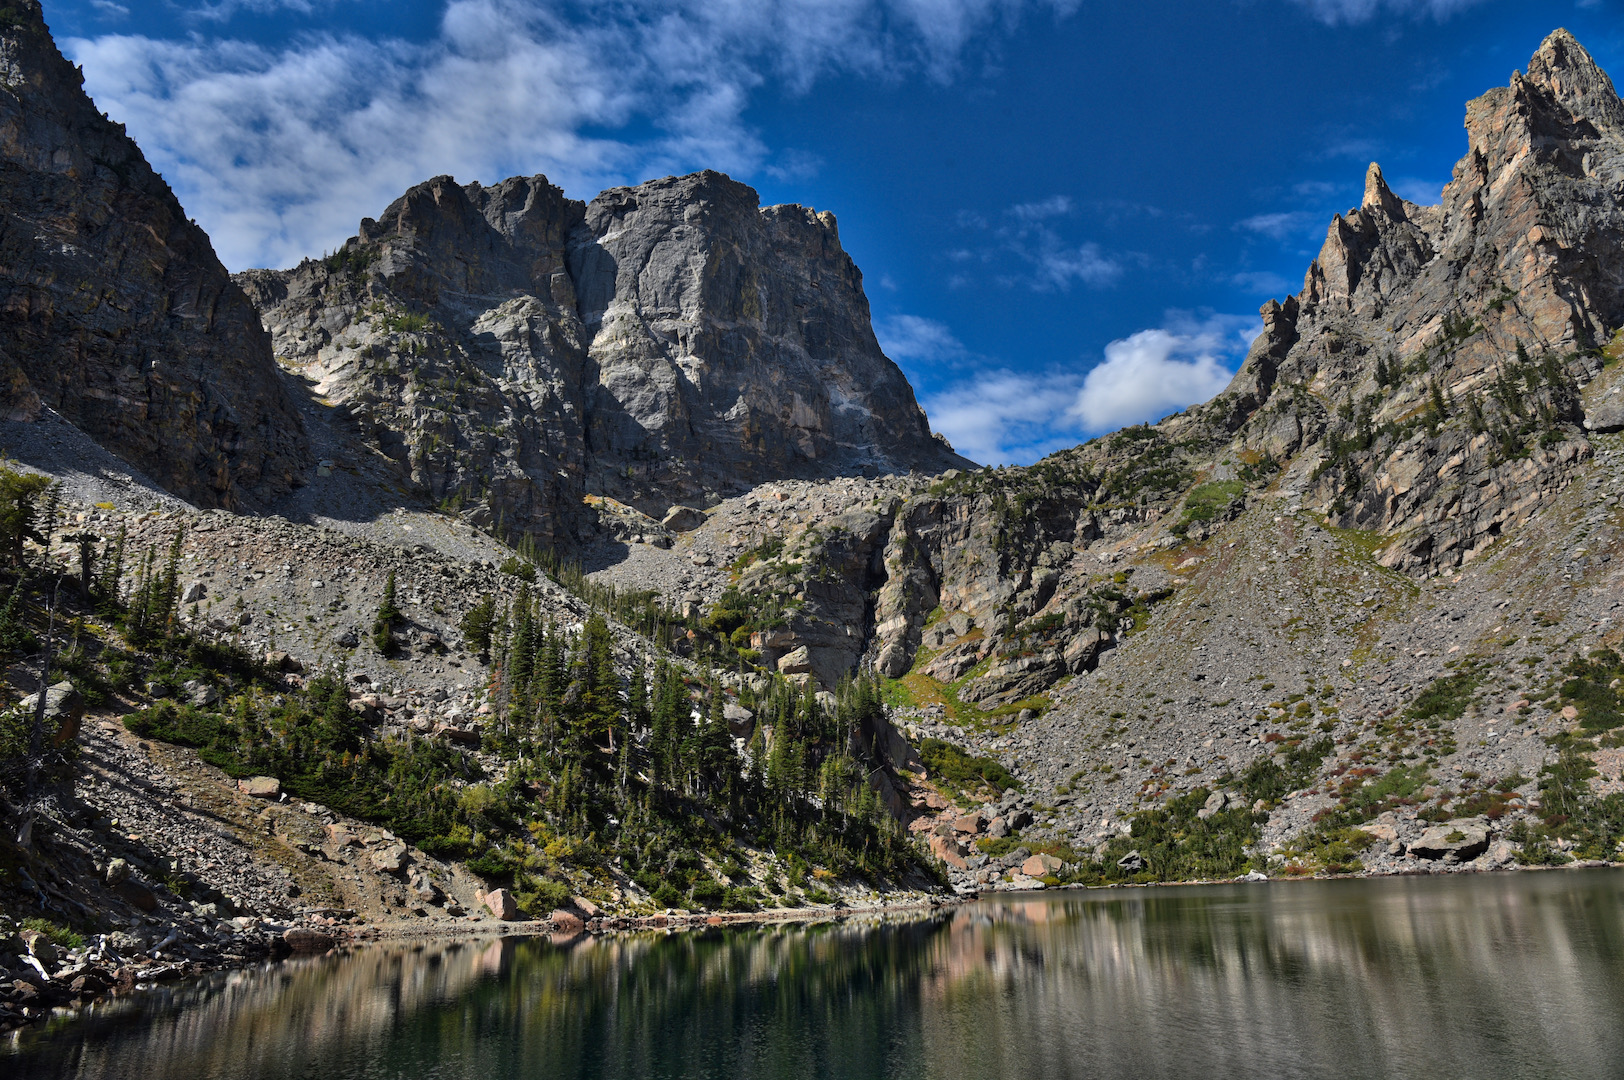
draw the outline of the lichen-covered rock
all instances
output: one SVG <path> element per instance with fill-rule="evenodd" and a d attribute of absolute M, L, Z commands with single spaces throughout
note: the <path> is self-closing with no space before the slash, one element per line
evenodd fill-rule
<path fill-rule="evenodd" d="M 207 239 L 119 125 L 103 116 L 82 89 L 82 74 L 56 50 L 36 0 L 20 0 L 7 9 L 16 16 L 0 33 L 0 294 L 0 413 L 11 419 L 33 419 L 47 406 L 177 495 L 203 506 L 234 507 L 271 501 L 300 483 L 308 452 L 302 423 L 285 390 L 256 311 L 220 263 Z"/>

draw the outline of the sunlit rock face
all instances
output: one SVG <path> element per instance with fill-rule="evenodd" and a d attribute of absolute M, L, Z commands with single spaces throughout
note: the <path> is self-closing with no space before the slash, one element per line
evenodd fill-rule
<path fill-rule="evenodd" d="M 490 188 L 439 177 L 413 188 L 360 230 L 338 255 L 284 272 L 255 271 L 238 276 L 261 309 L 282 363 L 314 380 L 321 396 L 349 410 L 369 444 L 392 457 L 436 500 L 452 500 L 479 519 L 548 540 L 566 539 L 583 495 L 610 496 L 659 520 L 674 503 L 706 503 L 766 479 L 943 470 L 968 464 L 932 433 L 907 381 L 876 343 L 858 269 L 841 247 L 833 215 L 795 206 L 759 207 L 755 191 L 718 173 L 706 172 L 606 191 L 586 205 L 566 198 L 543 177 L 513 178 Z"/>

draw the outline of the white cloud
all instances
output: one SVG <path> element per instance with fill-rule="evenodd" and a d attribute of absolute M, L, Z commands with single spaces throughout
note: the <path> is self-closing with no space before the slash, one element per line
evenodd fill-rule
<path fill-rule="evenodd" d="M 112 0 L 91 0 L 91 6 L 106 17 L 121 18 L 129 16 L 129 8 L 123 4 L 117 3 Z"/>
<path fill-rule="evenodd" d="M 1105 360 L 1088 372 L 1069 412 L 1089 431 L 1100 432 L 1159 417 L 1194 404 L 1205 402 L 1225 388 L 1234 373 L 1226 362 L 1245 347 L 1242 326 L 1255 331 L 1256 319 L 1249 317 L 1216 316 L 1197 323 L 1186 318 L 1173 320 L 1172 327 L 1144 330 L 1105 346 Z"/>
<path fill-rule="evenodd" d="M 1238 229 L 1282 240 L 1322 229 L 1329 217 L 1313 211 L 1286 211 L 1259 214 L 1242 220 L 1235 225 Z"/>
<path fill-rule="evenodd" d="M 231 266 L 284 265 L 337 244 L 410 185 L 439 174 L 492 182 L 513 174 L 543 172 L 575 195 L 588 196 L 605 186 L 709 166 L 746 177 L 759 171 L 790 178 L 818 167 L 814 158 L 789 152 L 774 159 L 743 117 L 753 94 L 770 79 L 797 93 L 831 72 L 894 80 L 918 73 L 944 81 L 997 31 L 1035 10 L 1069 15 L 1076 0 L 631 0 L 606 5 L 550 0 L 449 0 L 436 38 L 424 44 L 329 34 L 305 36 L 278 49 L 227 38 L 154 39 L 136 34 L 64 40 L 64 51 L 85 68 L 87 88 L 102 109 L 126 125 Z M 222 0 L 192 10 L 205 22 L 243 10 L 313 10 L 337 0 Z"/>
<path fill-rule="evenodd" d="M 1011 214 L 1017 218 L 1026 221 L 1033 221 L 1056 216 L 1062 216 L 1071 212 L 1072 204 L 1070 198 L 1063 195 L 1056 195 L 1036 202 L 1017 204 L 1010 208 Z"/>
<path fill-rule="evenodd" d="M 874 331 L 884 352 L 895 361 L 939 363 L 960 361 L 969 355 L 967 350 L 947 326 L 939 321 L 912 315 L 898 314 L 874 321 Z"/>
<path fill-rule="evenodd" d="M 1314 17 L 1331 26 L 1356 24 L 1366 22 L 1380 15 L 1427 17 L 1442 21 L 1484 0 L 1293 0 L 1300 6 L 1307 9 Z"/>
<path fill-rule="evenodd" d="M 923 403 L 933 428 L 946 436 L 958 452 L 981 464 L 1029 463 L 1053 451 L 1080 442 L 1067 418 L 1067 403 L 1075 396 L 1079 382 L 1075 374 L 1059 371 L 1035 374 L 998 369 L 979 372 L 973 379 L 926 397 Z"/>
<path fill-rule="evenodd" d="M 1140 332 L 1106 345 L 1102 362 L 1087 371 L 1059 368 L 1027 373 L 992 366 L 921 397 L 934 429 L 946 435 L 960 453 L 982 464 L 1025 464 L 1094 435 L 1169 413 L 1207 400 L 1224 388 L 1258 328 L 1256 316 L 1195 315 L 1169 311 L 1165 326 Z M 921 343 L 908 353 L 915 360 L 931 361 L 937 332 L 945 333 L 952 347 L 962 348 L 942 324 L 919 320 L 930 325 L 909 340 Z"/>

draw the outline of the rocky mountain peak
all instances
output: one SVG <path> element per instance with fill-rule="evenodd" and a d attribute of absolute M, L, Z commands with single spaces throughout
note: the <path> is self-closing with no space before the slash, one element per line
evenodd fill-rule
<path fill-rule="evenodd" d="M 1611 79 L 1598 66 L 1589 52 L 1565 29 L 1559 28 L 1546 37 L 1529 62 L 1526 80 L 1544 91 L 1575 119 L 1584 119 L 1619 130 L 1624 130 L 1624 110 Z"/>
<path fill-rule="evenodd" d="M 419 490 L 488 524 L 563 544 L 605 505 L 622 503 L 643 514 L 651 537 L 674 504 L 706 505 L 765 480 L 944 470 L 969 464 L 933 433 L 904 376 L 875 340 L 860 271 L 842 249 L 834 216 L 794 205 L 762 207 L 753 188 L 708 171 L 607 190 L 586 204 L 570 199 L 543 177 L 513 178 L 489 187 L 441 176 L 412 187 L 333 255 L 286 272 L 252 271 L 238 278 L 256 299 L 284 363 L 315 381 L 320 392 L 357 418 L 363 445 L 394 459 Z"/>

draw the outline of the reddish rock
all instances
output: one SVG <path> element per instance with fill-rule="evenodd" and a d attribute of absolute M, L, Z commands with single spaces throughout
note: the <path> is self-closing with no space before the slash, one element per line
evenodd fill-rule
<path fill-rule="evenodd" d="M 566 934 L 578 934 L 584 931 L 585 925 L 582 919 L 574 912 L 562 909 L 552 911 L 551 922 L 556 932 Z"/>
<path fill-rule="evenodd" d="M 504 889 L 499 888 L 486 893 L 482 898 L 482 902 L 495 917 L 504 921 L 515 921 L 521 916 L 510 893 Z"/>
<path fill-rule="evenodd" d="M 982 817 L 978 814 L 970 814 L 956 818 L 952 823 L 954 831 L 958 833 L 974 835 L 980 832 L 983 826 Z"/>
<path fill-rule="evenodd" d="M 572 907 L 578 911 L 586 918 L 596 918 L 601 912 L 597 905 L 583 897 L 573 895 L 570 902 Z"/>
<path fill-rule="evenodd" d="M 954 841 L 938 835 L 931 835 L 930 840 L 930 849 L 939 859 L 959 869 L 965 869 L 967 865 L 964 856 L 962 847 Z"/>
<path fill-rule="evenodd" d="M 1060 871 L 1064 864 L 1061 860 L 1051 855 L 1039 853 L 1031 856 L 1021 865 L 1021 872 L 1030 877 L 1040 879 Z"/>

